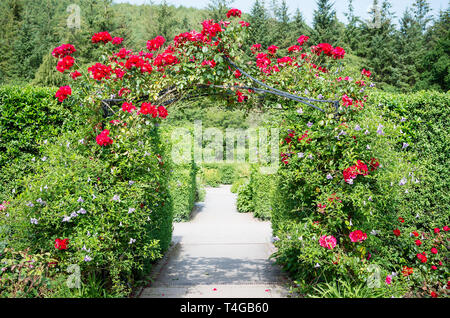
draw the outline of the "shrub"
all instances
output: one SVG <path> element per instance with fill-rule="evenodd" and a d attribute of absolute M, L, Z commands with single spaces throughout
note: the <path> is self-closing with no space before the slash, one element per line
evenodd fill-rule
<path fill-rule="evenodd" d="M 408 145 L 406 151 L 416 154 L 417 160 L 416 165 L 421 167 L 422 175 L 420 182 L 420 186 L 406 196 L 406 204 L 401 216 L 405 218 L 414 218 L 418 212 L 420 218 L 416 221 L 426 228 L 431 229 L 439 226 L 448 221 L 448 212 L 450 208 L 450 199 L 448 195 L 448 187 L 450 180 L 448 169 L 450 162 L 448 155 L 450 151 L 448 121 L 450 117 L 450 93 L 440 93 L 432 91 L 423 91 L 412 94 L 397 94 L 379 93 L 374 95 L 373 103 L 384 108 L 385 116 L 400 122 L 401 128 L 406 134 L 405 141 Z"/>
<path fill-rule="evenodd" d="M 202 167 L 202 179 L 204 184 L 208 186 L 214 187 L 218 187 L 221 183 L 221 180 L 219 170 L 214 168 L 208 168 L 204 167 L 203 169 Z"/>
<path fill-rule="evenodd" d="M 247 183 L 243 185 L 239 188 L 237 202 L 237 209 L 238 211 L 243 213 L 252 212 L 254 211 L 253 192 L 251 185 L 248 181 Z"/>
<path fill-rule="evenodd" d="M 248 179 L 246 178 L 240 178 L 236 180 L 235 180 L 232 185 L 230 191 L 237 194 L 239 191 L 240 187 L 244 185 L 244 184 L 248 182 Z"/>
<path fill-rule="evenodd" d="M 175 222 L 190 220 L 189 219 L 197 197 L 196 168 L 193 162 L 192 164 L 180 165 L 175 166 L 172 172 L 172 176 L 170 184 L 170 192 L 173 199 L 173 217 Z"/>
<path fill-rule="evenodd" d="M 56 144 L 49 144 L 45 147 L 43 157 L 35 162 L 37 173 L 26 177 L 27 189 L 10 203 L 1 216 L 1 222 L 9 227 L 2 238 L 8 246 L 18 250 L 29 248 L 33 254 L 41 251 L 50 252 L 52 256 L 58 259 L 58 266 L 64 270 L 69 264 L 78 264 L 86 277 L 95 273 L 102 276 L 108 289 L 120 296 L 127 292 L 127 286 L 140 273 L 149 268 L 150 263 L 158 259 L 170 245 L 172 230 L 172 202 L 168 187 L 171 165 L 167 152 L 166 144 L 161 142 L 157 127 L 139 118 L 133 118 L 129 130 L 123 130 L 123 126 L 111 124 L 111 134 L 115 139 L 114 146 L 102 147 L 96 144 L 94 136 L 98 134 L 88 129 L 80 129 L 75 133 L 63 135 Z M 60 250 L 55 246 L 55 239 L 69 239 L 67 249 Z"/>
<path fill-rule="evenodd" d="M 56 136 L 64 129 L 71 129 L 77 124 L 76 119 L 70 108 L 66 105 L 60 104 L 54 99 L 55 89 L 41 87 L 21 86 L 1 86 L 0 89 L 0 122 L 0 168 L 6 163 L 10 164 L 16 158 L 25 153 L 34 155 L 38 155 L 39 143 L 45 140 Z"/>

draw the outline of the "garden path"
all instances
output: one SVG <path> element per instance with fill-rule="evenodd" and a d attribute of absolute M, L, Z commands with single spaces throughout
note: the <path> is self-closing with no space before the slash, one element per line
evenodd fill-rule
<path fill-rule="evenodd" d="M 237 212 L 236 205 L 236 195 L 230 192 L 230 186 L 223 185 L 217 188 L 207 188 L 205 202 L 197 204 L 190 222 L 174 223 L 173 245 L 166 256 L 154 269 L 152 276 L 154 280 L 149 286 L 141 290 L 139 297 L 144 298 L 159 298 L 163 297 L 174 298 L 182 297 L 205 298 L 221 297 L 226 298 L 252 298 L 289 297 L 288 281 L 279 268 L 268 257 L 275 251 L 272 242 L 272 232 L 270 222 L 257 220 L 249 213 L 245 214 Z"/>

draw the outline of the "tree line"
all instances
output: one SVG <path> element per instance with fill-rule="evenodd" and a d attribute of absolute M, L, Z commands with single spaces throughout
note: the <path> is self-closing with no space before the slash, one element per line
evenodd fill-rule
<path fill-rule="evenodd" d="M 248 14 L 243 14 L 242 19 L 250 23 L 251 27 L 249 45 L 260 43 L 264 46 L 277 45 L 282 50 L 294 44 L 299 36 L 303 34 L 310 36 L 310 43 L 328 42 L 334 46 L 343 46 L 346 50 L 350 63 L 368 68 L 373 72 L 375 79 L 384 90 L 407 92 L 425 89 L 447 91 L 450 86 L 450 17 L 450 7 L 432 16 L 429 0 L 412 0 L 410 5 L 398 19 L 393 12 L 390 0 L 373 0 L 371 12 L 368 19 L 363 19 L 355 12 L 353 0 L 348 0 L 343 22 L 337 18 L 335 6 L 331 0 L 317 0 L 311 25 L 307 24 L 300 9 L 291 12 L 285 0 L 255 0 Z M 107 30 L 116 36 L 124 37 L 126 46 L 132 49 L 143 49 L 147 40 L 159 35 L 170 38 L 182 32 L 201 28 L 201 21 L 212 18 L 216 20 L 224 19 L 228 10 L 233 7 L 233 0 L 211 0 L 205 9 L 172 6 L 165 1 L 160 4 L 133 5 L 129 4 L 115 4 L 110 0 L 1 0 L 0 5 L 0 47 L 0 84 L 13 83 L 28 83 L 47 86 L 58 85 L 64 81 L 63 76 L 55 70 L 56 61 L 51 55 L 52 48 L 62 43 L 73 43 L 79 52 L 78 62 L 88 64 L 94 60 L 95 47 L 88 45 L 86 40 L 94 33 Z M 72 5 L 78 6 L 80 15 L 79 24 L 68 28 L 68 22 L 77 12 Z"/>

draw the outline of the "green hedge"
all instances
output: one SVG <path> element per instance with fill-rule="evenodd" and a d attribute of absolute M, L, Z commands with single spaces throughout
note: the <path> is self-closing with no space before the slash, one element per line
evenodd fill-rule
<path fill-rule="evenodd" d="M 189 219 L 193 208 L 198 196 L 197 193 L 197 184 L 196 180 L 197 172 L 197 168 L 193 161 L 192 164 L 177 165 L 173 170 L 170 185 L 170 191 L 173 202 L 173 216 L 175 222 L 184 221 L 190 220 Z"/>
<path fill-rule="evenodd" d="M 73 127 L 74 116 L 69 108 L 62 104 L 58 103 L 54 96 L 57 90 L 51 88 L 24 86 L 0 86 L 0 167 L 25 153 L 38 154 L 39 143 L 46 139 L 59 135 L 63 129 L 68 129 Z"/>
<path fill-rule="evenodd" d="M 203 163 L 202 166 L 202 173 L 201 173 L 204 184 L 209 186 L 216 187 L 222 184 L 228 185 L 232 184 L 239 179 L 245 177 L 249 177 L 249 169 L 248 164 L 234 163 Z"/>
<path fill-rule="evenodd" d="M 68 106 L 57 102 L 54 97 L 56 90 L 51 88 L 24 86 L 0 86 L 0 200 L 14 191 L 17 195 L 23 188 L 22 178 L 29 174 L 34 173 L 32 160 L 40 160 L 40 148 L 45 140 L 49 140 L 65 131 L 76 127 L 76 117 Z"/>
<path fill-rule="evenodd" d="M 240 187 L 238 193 L 237 207 L 239 212 L 253 212 L 255 217 L 262 219 L 270 219 L 272 215 L 274 195 L 276 188 L 276 175 L 270 174 L 262 174 L 259 169 L 260 165 L 252 165 L 248 184 Z"/>
<path fill-rule="evenodd" d="M 373 96 L 373 103 L 385 109 L 384 115 L 394 119 L 402 124 L 402 129 L 407 135 L 408 148 L 405 150 L 415 153 L 418 157 L 416 164 L 423 173 L 420 184 L 416 191 L 409 193 L 405 210 L 411 209 L 423 213 L 425 217 L 420 220 L 428 227 L 437 226 L 443 221 L 448 221 L 448 212 L 450 208 L 450 199 L 448 192 L 450 181 L 450 160 L 449 156 L 450 150 L 450 131 L 449 127 L 450 113 L 450 93 L 441 93 L 433 91 L 423 91 L 412 94 L 402 94 L 378 93 Z"/>

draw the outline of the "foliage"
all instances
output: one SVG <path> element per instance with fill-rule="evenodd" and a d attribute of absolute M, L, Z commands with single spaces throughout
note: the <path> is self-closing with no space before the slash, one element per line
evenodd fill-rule
<path fill-rule="evenodd" d="M 1 115 L 0 120 L 0 168 L 7 162 L 11 162 L 16 158 L 25 153 L 35 155 L 39 154 L 38 147 L 38 143 L 56 136 L 60 133 L 62 129 L 72 129 L 77 121 L 77 117 L 73 115 L 70 106 L 58 104 L 54 98 L 55 90 L 48 88 L 43 88 L 27 86 L 2 86 L 0 89 L 0 111 Z"/>

